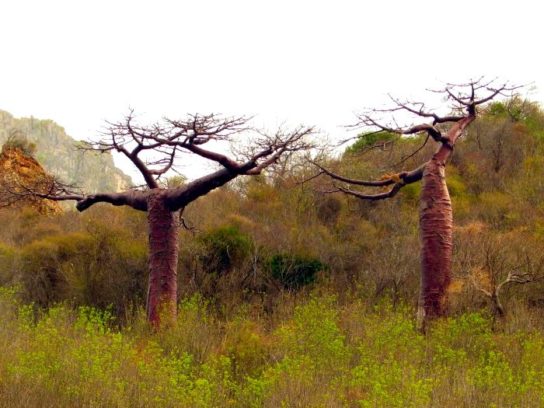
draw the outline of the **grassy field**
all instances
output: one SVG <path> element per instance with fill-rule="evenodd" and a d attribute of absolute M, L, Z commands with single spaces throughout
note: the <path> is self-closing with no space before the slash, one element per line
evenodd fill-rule
<path fill-rule="evenodd" d="M 119 327 L 108 312 L 82 307 L 76 310 L 62 305 L 38 313 L 31 305 L 20 304 L 14 290 L 2 289 L 0 296 L 0 407 L 351 407 L 536 407 L 544 405 L 544 337 L 539 326 L 540 318 L 516 309 L 508 320 L 494 325 L 489 317 L 478 313 L 465 314 L 435 323 L 424 337 L 414 329 L 413 310 L 384 303 L 372 305 L 352 298 L 339 302 L 336 297 L 315 293 L 297 299 L 286 296 L 281 307 L 272 314 L 265 315 L 258 308 L 245 305 L 229 316 L 217 311 L 195 296 L 180 303 L 178 324 L 159 333 L 150 332 L 142 316 L 133 318 L 127 326 Z"/>

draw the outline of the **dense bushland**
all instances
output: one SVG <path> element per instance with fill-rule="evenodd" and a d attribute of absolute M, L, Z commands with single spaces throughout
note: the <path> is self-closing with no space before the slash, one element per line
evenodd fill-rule
<path fill-rule="evenodd" d="M 179 323 L 159 334 L 149 331 L 142 316 L 147 275 L 147 235 L 145 215 L 129 209 L 97 206 L 82 214 L 72 212 L 46 217 L 30 211 L 0 211 L 0 285 L 7 287 L 2 294 L 0 340 L 5 350 L 0 359 L 0 404 L 7 406 L 306 406 L 540 406 L 544 382 L 544 204 L 544 114 L 535 104 L 514 100 L 508 103 L 491 105 L 458 145 L 448 170 L 448 185 L 454 206 L 455 228 L 454 280 L 450 288 L 451 318 L 434 323 L 425 339 L 414 330 L 413 323 L 419 278 L 417 211 L 419 185 L 409 185 L 392 201 L 376 203 L 361 202 L 341 195 L 321 194 L 329 189 L 327 180 L 318 178 L 305 182 L 316 170 L 298 158 L 266 176 L 234 182 L 195 202 L 184 211 L 185 222 L 194 229 L 180 228 L 180 260 L 178 268 Z M 435 148 L 430 142 L 413 157 L 408 157 L 424 140 L 416 136 L 393 141 L 387 134 L 379 148 L 367 149 L 381 140 L 357 141 L 341 157 L 329 158 L 328 167 L 353 177 L 367 178 L 412 167 Z M 490 294 L 513 272 L 532 277 L 528 283 L 514 282 L 502 286 L 501 301 L 507 315 L 499 320 L 492 316 L 494 305 Z"/>
<path fill-rule="evenodd" d="M 242 301 L 256 302 L 267 310 L 275 306 L 279 292 L 300 290 L 325 283 L 337 288 L 340 295 L 347 289 L 363 287 L 366 295 L 377 299 L 386 295 L 394 303 L 401 301 L 414 305 L 419 278 L 417 212 L 419 185 L 409 185 L 393 201 L 374 203 L 361 202 L 341 195 L 320 194 L 328 189 L 326 178 L 303 183 L 316 170 L 302 160 L 293 160 L 289 166 L 263 177 L 236 182 L 201 199 L 184 212 L 185 221 L 195 229 L 180 229 L 180 262 L 178 270 L 180 298 L 200 293 L 220 309 L 234 307 Z M 452 286 L 452 311 L 477 310 L 488 301 L 482 290 L 500 284 L 513 269 L 540 278 L 544 260 L 541 250 L 544 238 L 544 115 L 535 104 L 514 100 L 507 104 L 494 104 L 474 125 L 459 145 L 448 171 L 448 183 L 453 202 L 456 226 L 455 280 Z M 66 301 L 73 305 L 112 306 L 115 316 L 122 316 L 143 302 L 146 282 L 146 223 L 142 214 L 126 209 L 101 206 L 80 214 L 70 212 L 52 217 L 43 217 L 28 211 L 14 213 L 4 210 L 0 213 L 0 221 L 5 227 L 0 232 L 0 283 L 19 284 L 26 300 L 45 307 L 60 301 Z M 340 159 L 330 159 L 329 167 L 354 177 L 371 178 L 388 170 L 395 172 L 419 162 L 435 148 L 429 143 L 414 157 L 392 167 L 421 145 L 422 138 L 412 137 L 394 141 L 386 134 L 383 144 L 375 134 L 372 140 L 362 139 L 350 147 Z M 511 285 L 503 290 L 504 304 L 508 309 L 509 297 L 515 296 L 536 307 L 544 302 L 541 280 L 523 286 Z"/>

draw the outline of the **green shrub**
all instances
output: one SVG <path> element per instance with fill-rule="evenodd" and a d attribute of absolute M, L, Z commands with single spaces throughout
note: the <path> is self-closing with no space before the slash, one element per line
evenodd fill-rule
<path fill-rule="evenodd" d="M 364 151 L 369 148 L 373 146 L 388 142 L 393 141 L 399 138 L 397 134 L 385 131 L 362 133 L 357 136 L 357 141 L 350 146 L 346 148 L 345 153 L 350 154 L 355 154 Z"/>
<path fill-rule="evenodd" d="M 343 366 L 349 361 L 350 353 L 345 343 L 345 338 L 339 326 L 335 299 L 331 297 L 318 298 L 313 296 L 306 304 L 296 307 L 293 318 L 289 323 L 279 328 L 277 332 L 281 347 L 281 351 L 285 353 L 285 357 L 296 358 L 303 356 L 309 357 L 316 368 L 326 368 L 335 370 Z"/>
<path fill-rule="evenodd" d="M 286 289 L 298 289 L 315 281 L 316 274 L 327 266 L 317 259 L 312 257 L 283 254 L 276 254 L 269 259 L 268 264 L 273 277 L 279 281 Z"/>
<path fill-rule="evenodd" d="M 204 270 L 210 273 L 215 273 L 222 274 L 228 271 L 232 268 L 240 265 L 249 255 L 253 246 L 251 238 L 240 231 L 237 227 L 231 226 L 225 226 L 210 230 L 199 238 L 204 250 L 200 257 Z"/>
<path fill-rule="evenodd" d="M 185 299 L 179 307 L 179 323 L 163 332 L 152 331 L 144 323 L 145 317 L 139 316 L 128 326 L 117 328 L 111 312 L 88 307 L 70 308 L 64 305 L 38 311 L 18 300 L 15 290 L 0 288 L 0 348 L 0 406 L 18 407 L 39 406 L 72 407 L 317 407 L 523 407 L 542 406 L 544 387 L 544 337 L 540 331 L 491 331 L 491 317 L 471 313 L 435 322 L 425 337 L 415 329 L 412 309 L 404 306 L 393 307 L 386 300 L 375 307 L 351 300 L 341 302 L 333 296 L 309 296 L 266 323 L 257 316 L 243 312 L 233 319 L 225 319 L 208 307 L 204 299 L 197 297 Z"/>

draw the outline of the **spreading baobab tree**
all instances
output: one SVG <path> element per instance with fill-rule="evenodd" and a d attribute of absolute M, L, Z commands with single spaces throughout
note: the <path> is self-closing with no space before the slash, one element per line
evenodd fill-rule
<path fill-rule="evenodd" d="M 477 117 L 478 107 L 500 96 L 510 96 L 516 87 L 480 80 L 462 84 L 446 84 L 442 90 L 433 91 L 443 94 L 449 112 L 445 115 L 441 115 L 427 108 L 424 103 L 403 101 L 390 96 L 393 107 L 386 109 L 375 109 L 359 114 L 355 126 L 369 133 L 376 132 L 387 132 L 403 136 L 425 134 L 424 145 L 431 139 L 438 145 L 431 158 L 417 168 L 390 175 L 386 175 L 378 180 L 370 181 L 349 178 L 331 171 L 318 163 L 313 163 L 320 169 L 320 173 L 333 179 L 334 188 L 329 192 L 340 192 L 365 200 L 382 200 L 394 197 L 405 185 L 422 181 L 419 212 L 421 257 L 421 284 L 418 311 L 418 323 L 422 329 L 428 319 L 444 315 L 447 309 L 447 290 L 451 280 L 452 269 L 453 227 L 453 218 L 451 201 L 446 183 L 446 164 L 452 153 L 455 145 L 466 129 Z M 384 192 L 372 193 L 358 189 L 352 187 L 385 188 Z M 408 125 L 399 125 L 400 120 L 408 121 Z"/>
<path fill-rule="evenodd" d="M 75 201 L 77 210 L 83 211 L 98 203 L 108 203 L 115 206 L 127 206 L 137 210 L 147 212 L 149 231 L 149 282 L 146 308 L 148 319 L 154 326 L 159 326 L 162 316 L 174 319 L 176 314 L 178 247 L 178 229 L 181 213 L 186 206 L 200 197 L 240 176 L 258 175 L 266 168 L 278 162 L 282 155 L 308 148 L 307 136 L 313 132 L 312 128 L 302 126 L 290 131 L 279 130 L 272 135 L 250 128 L 248 117 L 225 118 L 217 115 L 191 115 L 181 120 L 167 120 L 147 126 L 138 124 L 131 112 L 125 119 L 117 123 L 111 123 L 100 141 L 85 145 L 85 149 L 102 152 L 112 151 L 124 155 L 137 169 L 145 182 L 144 186 L 122 192 L 107 192 L 95 194 L 84 194 L 76 193 L 52 178 L 42 179 L 41 185 L 19 185 L 15 194 L 20 196 L 29 195 L 56 201 Z M 161 182 L 161 177 L 174 170 L 185 152 L 218 164 L 218 170 L 180 186 L 170 188 Z M 251 133 L 257 137 L 250 144 L 238 148 L 236 154 L 229 155 L 217 152 L 227 143 L 235 141 L 233 137 Z"/>

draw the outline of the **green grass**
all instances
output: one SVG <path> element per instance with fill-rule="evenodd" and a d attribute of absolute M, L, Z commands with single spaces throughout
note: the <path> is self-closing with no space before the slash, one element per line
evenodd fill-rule
<path fill-rule="evenodd" d="M 235 316 L 215 314 L 202 298 L 196 297 L 181 302 L 178 325 L 158 333 L 149 330 L 142 317 L 135 317 L 128 326 L 118 328 L 110 312 L 84 307 L 75 310 L 62 305 L 38 313 L 32 306 L 21 304 L 13 290 L 2 289 L 0 293 L 0 407 L 356 407 L 536 407 L 544 405 L 544 337 L 541 332 L 508 328 L 492 330 L 492 320 L 482 314 L 472 313 L 436 322 L 425 337 L 415 330 L 412 310 L 406 307 L 394 308 L 387 303 L 373 306 L 351 299 L 340 304 L 335 297 L 314 295 L 303 299 L 288 299 L 275 316 L 266 316 L 246 305 Z"/>

